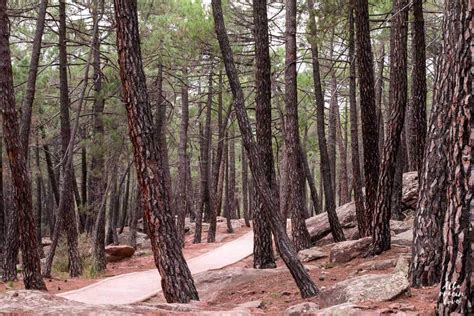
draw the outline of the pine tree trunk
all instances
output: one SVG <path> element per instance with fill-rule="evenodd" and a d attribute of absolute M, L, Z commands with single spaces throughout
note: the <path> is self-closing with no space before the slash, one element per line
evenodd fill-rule
<path fill-rule="evenodd" d="M 411 283 L 416 287 L 434 285 L 440 281 L 443 267 L 443 222 L 448 205 L 446 191 L 448 184 L 448 164 L 449 146 L 448 142 L 450 122 L 448 118 L 449 106 L 457 96 L 456 82 L 460 63 L 457 55 L 456 44 L 463 35 L 460 24 L 456 23 L 463 13 L 458 2 L 446 2 L 445 7 L 445 15 L 443 27 L 444 41 L 436 74 L 434 95 L 426 143 L 423 166 L 419 175 L 420 187 L 414 223 L 413 257 L 411 269 L 412 273 Z M 462 100 L 460 95 L 458 100 Z"/>
<path fill-rule="evenodd" d="M 236 211 L 235 198 L 236 200 L 236 170 L 235 166 L 236 162 L 235 155 L 235 133 L 234 126 L 229 127 L 229 136 L 228 140 L 229 152 L 229 196 L 228 194 L 229 202 L 229 209 L 228 214 L 231 219 L 237 219 L 238 215 Z"/>
<path fill-rule="evenodd" d="M 214 167 L 212 171 L 212 184 L 211 201 L 212 203 L 210 213 L 210 225 L 207 238 L 207 242 L 215 242 L 216 229 L 217 225 L 216 221 L 216 217 L 220 215 L 222 203 L 223 173 L 223 161 L 224 144 L 225 130 L 230 112 L 230 107 L 224 123 L 222 114 L 223 110 L 223 85 L 222 72 L 220 69 L 219 74 L 219 86 L 218 97 L 217 122 L 218 134 L 216 156 Z"/>
<path fill-rule="evenodd" d="M 297 95 L 297 81 L 296 60 L 297 56 L 296 41 L 296 0 L 286 0 L 286 20 L 285 45 L 286 49 L 285 68 L 285 108 L 286 108 L 284 130 L 285 141 L 288 157 L 288 169 L 291 199 L 291 212 L 292 236 L 293 242 L 297 251 L 303 249 L 309 248 L 311 245 L 310 237 L 304 220 L 307 213 L 304 197 L 305 184 L 304 179 L 305 179 L 304 172 L 300 157 L 300 143 L 298 114 Z"/>
<path fill-rule="evenodd" d="M 390 113 L 389 117 L 387 137 L 384 144 L 384 148 L 377 194 L 376 209 L 373 221 L 374 228 L 373 233 L 373 253 L 377 254 L 390 249 L 390 234 L 391 202 L 392 192 L 394 188 L 394 178 L 397 165 L 397 153 L 403 149 L 401 145 L 401 136 L 403 128 L 405 116 L 405 111 L 407 100 L 407 34 L 408 0 L 393 0 L 390 54 L 391 58 L 390 63 Z"/>
<path fill-rule="evenodd" d="M 160 272 L 163 292 L 166 302 L 177 302 L 186 303 L 192 300 L 198 300 L 198 295 L 191 274 L 178 243 L 176 243 L 177 233 L 175 224 L 170 207 L 169 193 L 164 183 L 165 169 L 164 162 L 160 153 L 160 142 L 154 138 L 154 127 L 151 109 L 146 86 L 146 81 L 141 56 L 137 9 L 137 4 L 135 0 L 115 0 L 114 4 L 117 27 L 117 41 L 123 96 L 128 115 L 129 133 L 134 149 L 134 155 L 140 191 L 142 192 L 142 203 L 147 224 L 156 266 Z"/>
<path fill-rule="evenodd" d="M 126 186 L 125 190 L 125 194 L 124 194 L 121 206 L 121 214 L 119 234 L 122 234 L 124 229 L 129 211 L 128 209 L 129 205 L 130 189 L 130 168 L 130 164 L 126 174 L 127 178 Z"/>
<path fill-rule="evenodd" d="M 187 138 L 189 119 L 188 89 L 187 72 L 186 67 L 183 71 L 183 83 L 181 89 L 181 117 L 179 137 L 178 158 L 178 178 L 177 187 L 178 191 L 177 196 L 177 204 L 176 202 L 178 220 L 177 223 L 178 236 L 181 247 L 184 247 L 185 229 L 185 219 L 188 206 L 187 204 L 188 200 L 187 197 L 188 193 L 187 176 L 187 165 L 188 161 L 187 154 Z"/>
<path fill-rule="evenodd" d="M 255 0 L 253 4 L 253 15 L 255 27 L 255 55 L 256 111 L 256 134 L 258 147 L 260 148 L 261 159 L 265 169 L 265 176 L 268 182 L 273 189 L 277 189 L 275 179 L 274 162 L 272 146 L 271 111 L 271 61 L 269 53 L 269 40 L 267 14 L 267 4 L 265 0 Z M 274 255 L 271 229 L 268 224 L 269 222 L 268 213 L 280 210 L 275 210 L 263 209 L 267 207 L 263 202 L 263 197 L 257 194 L 255 197 L 255 208 L 253 208 L 254 240 L 254 260 L 253 264 L 254 268 L 261 269 L 275 268 L 276 266 Z M 254 196 L 252 192 L 250 196 Z"/>
<path fill-rule="evenodd" d="M 338 165 L 339 173 L 339 205 L 343 205 L 350 202 L 349 190 L 348 183 L 347 158 L 346 148 L 344 142 L 343 134 L 343 130 L 341 122 L 340 115 L 338 107 L 336 107 L 336 127 L 337 131 L 336 136 L 339 152 L 339 167 Z"/>
<path fill-rule="evenodd" d="M 307 180 L 310 191 L 311 199 L 314 211 L 317 214 L 321 213 L 319 197 L 317 192 L 315 182 L 311 171 L 310 168 L 306 154 L 302 146 L 300 146 L 300 153 L 304 169 L 305 175 L 306 180 Z"/>
<path fill-rule="evenodd" d="M 6 239 L 6 227 L 7 221 L 4 201 L 3 184 L 3 159 L 0 159 L 0 252 L 2 256 L 3 257 L 6 251 L 5 243 Z M 3 132 L 0 138 L 0 157 L 3 157 Z M 1 264 L 3 267 L 3 262 L 0 262 L 0 266 Z"/>
<path fill-rule="evenodd" d="M 321 172 L 324 185 L 325 211 L 327 212 L 333 238 L 337 242 L 345 240 L 344 233 L 337 217 L 335 201 L 335 193 L 333 190 L 328 151 L 326 143 L 324 119 L 324 99 L 322 91 L 320 75 L 318 51 L 316 40 L 317 31 L 314 13 L 313 9 L 314 5 L 313 0 L 308 0 L 308 5 L 310 12 L 309 26 L 311 34 L 309 39 L 311 46 L 313 71 L 314 89 L 316 101 L 317 119 L 317 125 L 318 139 L 321 161 Z"/>
<path fill-rule="evenodd" d="M 408 128 L 410 132 L 408 134 L 409 170 L 421 171 L 423 163 L 423 156 L 427 130 L 426 123 L 426 96 L 427 92 L 426 79 L 426 51 L 425 46 L 426 44 L 423 11 L 423 0 L 413 0 L 413 15 L 414 19 L 412 29 L 412 60 L 413 64 L 412 73 L 412 96 L 410 104 L 410 109 L 408 117 Z"/>
<path fill-rule="evenodd" d="M 28 73 L 28 77 L 26 85 L 26 90 L 21 109 L 22 109 L 20 128 L 20 141 L 23 147 L 25 157 L 28 157 L 29 140 L 31 125 L 31 121 L 33 105 L 36 89 L 36 82 L 38 71 L 39 60 L 41 52 L 42 40 L 45 24 L 45 20 L 48 4 L 48 0 L 42 0 L 39 5 L 38 12 L 38 16 L 36 22 L 36 27 L 31 54 L 30 64 Z"/>
<path fill-rule="evenodd" d="M 200 173 L 201 177 L 200 198 L 198 209 L 197 208 L 196 225 L 194 239 L 193 243 L 201 243 L 202 227 L 203 216 L 210 213 L 210 183 L 209 179 L 210 175 L 210 159 L 209 155 L 211 142 L 211 121 L 213 89 L 213 80 L 212 67 L 209 73 L 208 88 L 208 96 L 206 108 L 206 116 L 204 130 L 201 141 L 201 152 Z"/>
<path fill-rule="evenodd" d="M 43 182 L 41 173 L 40 160 L 38 140 L 36 136 L 35 160 L 36 168 L 37 168 L 36 173 L 36 214 L 35 222 L 36 220 L 36 228 L 38 244 L 38 252 L 41 258 L 43 258 L 44 254 L 42 242 L 42 225 L 43 203 Z"/>
<path fill-rule="evenodd" d="M 251 227 L 250 222 L 249 212 L 248 197 L 248 164 L 245 152 L 245 149 L 243 145 L 241 145 L 241 162 L 242 174 L 241 172 L 242 180 L 242 205 L 243 213 L 245 224 L 247 227 Z"/>
<path fill-rule="evenodd" d="M 362 129 L 363 153 L 363 163 L 365 183 L 365 191 L 366 199 L 365 216 L 368 218 L 373 218 L 376 206 L 377 196 L 377 188 L 379 176 L 379 162 L 378 143 L 379 135 L 377 115 L 377 110 L 375 102 L 375 92 L 373 58 L 370 37 L 369 15 L 368 0 L 355 0 L 355 5 L 356 45 L 356 52 L 359 80 L 360 102 Z M 372 227 L 368 230 L 372 232 Z"/>
<path fill-rule="evenodd" d="M 472 199 L 472 193 L 474 189 L 474 172 L 472 168 L 474 161 L 472 150 L 474 143 L 474 123 L 472 119 L 474 112 L 473 84 L 474 34 L 474 2 L 470 0 L 447 2 L 444 21 L 449 29 L 445 29 L 444 36 L 444 43 L 453 41 L 452 52 L 452 60 L 446 62 L 452 66 L 447 73 L 442 72 L 438 73 L 439 77 L 444 77 L 447 83 L 440 87 L 440 95 L 451 94 L 452 98 L 446 100 L 443 106 L 447 107 L 450 115 L 450 123 L 448 143 L 448 159 L 447 208 L 443 231 L 443 257 L 440 290 L 437 306 L 437 315 L 474 315 L 474 291 L 472 287 L 473 240 L 474 206 Z M 452 88 L 451 92 L 446 90 Z"/>
<path fill-rule="evenodd" d="M 336 163 L 337 159 L 336 154 L 336 143 L 337 121 L 337 109 L 338 105 L 337 92 L 337 84 L 334 72 L 332 72 L 331 77 L 331 96 L 329 108 L 328 125 L 328 130 L 327 147 L 329 158 L 329 162 L 331 178 L 331 183 L 332 189 L 334 193 L 335 199 L 337 198 L 336 179 Z M 332 49 L 331 54 L 332 56 Z"/>
<path fill-rule="evenodd" d="M 286 228 L 282 224 L 282 220 L 279 212 L 273 211 L 279 209 L 279 199 L 277 187 L 271 185 L 266 176 L 266 169 L 261 161 L 261 157 L 251 129 L 250 121 L 245 108 L 245 101 L 237 70 L 233 59 L 233 55 L 227 34 L 220 0 L 212 0 L 212 9 L 215 29 L 230 85 L 232 91 L 234 107 L 245 148 L 247 153 L 252 174 L 259 196 L 262 197 L 265 207 L 263 209 L 267 216 L 278 248 L 281 256 L 293 277 L 298 287 L 303 298 L 311 297 L 317 295 L 318 289 L 297 257 L 297 253 L 286 233 Z"/>
<path fill-rule="evenodd" d="M 14 190 L 15 214 L 16 221 L 13 221 L 17 226 L 19 241 L 22 254 L 23 264 L 24 285 L 26 289 L 47 290 L 41 274 L 40 259 L 38 252 L 38 243 L 33 213 L 31 189 L 31 183 L 27 169 L 26 156 L 20 142 L 18 118 L 15 106 L 15 99 L 9 39 L 9 22 L 7 12 L 7 0 L 0 0 L 0 74 L 0 106 L 2 115 L 3 123 L 4 138 L 11 172 Z"/>

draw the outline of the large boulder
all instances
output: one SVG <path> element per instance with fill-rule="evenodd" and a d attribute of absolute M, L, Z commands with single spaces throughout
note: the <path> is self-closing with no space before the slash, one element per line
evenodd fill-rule
<path fill-rule="evenodd" d="M 325 252 L 319 247 L 313 247 L 311 248 L 302 250 L 298 252 L 298 258 L 303 262 L 307 262 L 315 260 L 326 257 L 329 255 Z"/>
<path fill-rule="evenodd" d="M 372 241 L 372 237 L 366 237 L 356 240 L 350 240 L 337 243 L 332 248 L 330 252 L 330 262 L 335 263 L 344 263 L 352 260 L 353 259 L 366 253 Z"/>
<path fill-rule="evenodd" d="M 133 256 L 135 250 L 133 247 L 126 245 L 110 245 L 106 247 L 105 246 L 105 250 L 107 262 L 115 262 Z"/>
<path fill-rule="evenodd" d="M 320 246 L 334 242 L 330 236 L 329 237 L 331 231 L 328 218 L 326 213 L 322 213 L 307 219 L 306 223 L 312 242 Z M 417 172 L 409 172 L 403 174 L 403 180 L 402 197 L 401 202 L 403 210 L 408 209 L 415 209 L 418 196 L 418 176 Z M 347 239 L 355 239 L 359 237 L 357 229 L 357 224 L 355 208 L 355 204 L 351 202 L 337 208 L 336 211 L 338 218 L 344 230 L 345 235 Z M 413 224 L 412 220 L 403 222 L 397 221 L 391 221 L 391 229 L 396 235 L 411 228 Z M 326 237 L 323 241 L 322 239 Z M 316 243 L 321 240 L 321 242 Z"/>
<path fill-rule="evenodd" d="M 393 273 L 391 274 L 368 274 L 339 282 L 326 289 L 322 292 L 321 297 L 326 304 L 330 306 L 346 303 L 356 303 L 366 301 L 379 302 L 391 300 L 406 292 L 410 287 L 409 281 L 403 273 Z"/>
<path fill-rule="evenodd" d="M 405 209 L 415 209 L 418 197 L 418 173 L 415 171 L 413 172 L 404 173 L 403 176 L 402 197 L 401 201 Z"/>
<path fill-rule="evenodd" d="M 319 307 L 316 303 L 310 302 L 304 302 L 299 304 L 291 306 L 285 310 L 286 311 L 282 314 L 285 316 L 293 316 L 308 315 L 312 315 L 317 312 L 319 311 Z"/>
<path fill-rule="evenodd" d="M 331 231 L 328 218 L 327 213 L 322 213 L 317 215 L 306 220 L 306 224 L 312 241 L 315 242 L 329 234 Z M 355 210 L 355 204 L 352 202 L 338 207 L 336 211 L 339 221 L 344 228 L 355 227 L 356 223 Z"/>
<path fill-rule="evenodd" d="M 131 233 L 128 227 L 126 227 L 123 232 L 119 235 L 119 244 L 124 245 L 128 245 L 130 242 L 130 237 Z M 136 234 L 136 240 L 137 246 L 141 247 L 145 242 L 148 238 L 149 239 L 147 235 L 146 234 L 139 231 L 137 231 Z"/>

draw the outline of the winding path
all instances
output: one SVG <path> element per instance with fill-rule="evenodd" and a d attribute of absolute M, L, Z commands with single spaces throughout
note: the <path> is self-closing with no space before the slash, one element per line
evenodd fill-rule
<path fill-rule="evenodd" d="M 109 278 L 77 290 L 61 293 L 57 295 L 72 300 L 89 304 L 98 305 L 107 304 L 116 305 L 131 304 L 143 301 L 155 295 L 161 291 L 161 279 L 157 269 L 147 271 L 130 273 Z M 253 253 L 253 232 L 249 232 L 243 236 L 201 255 L 188 260 L 188 264 L 190 269 L 193 274 L 215 269 L 220 269 L 224 267 L 235 263 L 249 256 Z"/>

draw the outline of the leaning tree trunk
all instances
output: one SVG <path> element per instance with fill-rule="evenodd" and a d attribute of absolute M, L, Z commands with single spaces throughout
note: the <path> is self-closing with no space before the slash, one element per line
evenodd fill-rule
<path fill-rule="evenodd" d="M 362 130 L 362 139 L 363 143 L 365 186 L 366 199 L 365 216 L 371 219 L 375 211 L 377 198 L 377 190 L 379 175 L 379 162 L 378 143 L 379 133 L 377 121 L 377 110 L 375 102 L 375 89 L 373 60 L 370 36 L 369 13 L 368 0 L 355 0 L 355 5 L 356 45 L 356 55 L 358 68 Z M 370 227 L 368 232 L 372 231 L 372 227 Z"/>
<path fill-rule="evenodd" d="M 236 66 L 234 62 L 233 55 L 226 29 L 223 14 L 221 0 L 212 0 L 212 10 L 215 29 L 233 96 L 233 103 L 246 151 L 249 158 L 249 162 L 254 182 L 257 188 L 258 193 L 263 199 L 265 206 L 263 209 L 269 221 L 276 244 L 282 258 L 293 277 L 298 287 L 303 298 L 315 296 L 319 291 L 302 264 L 297 257 L 297 253 L 286 233 L 286 227 L 283 225 L 280 213 L 274 211 L 279 209 L 279 198 L 276 186 L 272 187 L 266 176 L 266 170 L 264 165 L 261 161 L 261 156 L 253 135 L 249 118 L 246 112 L 244 94 L 240 82 Z"/>
<path fill-rule="evenodd" d="M 454 23 L 462 14 L 459 2 L 450 2 L 446 4 L 443 29 L 444 39 L 436 76 L 433 103 L 430 116 L 430 122 L 427 135 L 423 166 L 419 175 L 420 187 L 414 223 L 413 257 L 411 269 L 412 273 L 411 283 L 416 287 L 434 285 L 440 281 L 442 269 L 443 243 L 442 227 L 447 207 L 446 189 L 448 185 L 448 130 L 451 122 L 447 119 L 449 112 L 449 106 L 456 97 L 456 78 L 454 72 L 460 64 L 457 59 L 456 44 L 463 35 L 460 24 Z"/>
<path fill-rule="evenodd" d="M 308 0 L 308 5 L 310 12 L 309 26 L 310 34 L 309 41 L 311 46 L 313 71 L 314 91 L 316 99 L 317 123 L 318 139 L 321 161 L 321 170 L 324 186 L 325 208 L 327 212 L 332 234 L 334 241 L 338 242 L 345 240 L 344 233 L 337 217 L 335 201 L 335 193 L 333 190 L 328 152 L 326 143 L 324 119 L 324 98 L 321 85 L 320 70 L 319 64 L 318 49 L 316 39 L 317 32 L 314 11 L 314 4 L 313 0 Z"/>
<path fill-rule="evenodd" d="M 305 222 L 305 214 L 307 213 L 304 196 L 305 184 L 305 179 L 304 172 L 300 157 L 300 143 L 298 114 L 297 95 L 297 79 L 296 60 L 297 56 L 296 29 L 296 0 L 286 0 L 286 23 L 285 46 L 286 50 L 285 67 L 285 98 L 286 116 L 284 122 L 284 132 L 286 148 L 288 156 L 288 169 L 291 199 L 290 202 L 291 214 L 292 236 L 293 242 L 297 251 L 303 249 L 309 248 L 311 245 L 310 237 Z"/>
<path fill-rule="evenodd" d="M 412 73 L 412 98 L 410 104 L 410 109 L 408 119 L 408 127 L 410 131 L 408 141 L 409 163 L 409 170 L 421 171 L 423 163 L 423 156 L 427 129 L 426 126 L 426 96 L 427 92 L 426 79 L 426 65 L 425 32 L 423 12 L 423 0 L 413 0 L 413 16 L 414 18 L 412 30 L 412 60 L 413 64 Z"/>
<path fill-rule="evenodd" d="M 407 99 L 407 34 L 408 0 L 393 0 L 393 14 L 391 30 L 391 42 L 390 49 L 391 53 L 390 66 L 390 114 L 388 124 L 388 131 L 384 146 L 377 196 L 376 206 L 376 210 L 373 221 L 373 253 L 377 254 L 390 249 L 390 236 L 391 200 L 397 160 L 396 161 L 397 154 L 401 147 L 401 137 L 405 116 L 405 110 Z"/>
<path fill-rule="evenodd" d="M 20 142 L 18 118 L 15 106 L 15 99 L 9 39 L 9 22 L 7 12 L 7 0 L 0 0 L 0 74 L 0 106 L 2 115 L 3 123 L 4 138 L 11 172 L 14 190 L 15 210 L 17 213 L 17 223 L 22 223 L 18 226 L 18 233 L 23 262 L 24 287 L 28 289 L 47 290 L 41 274 L 40 259 L 38 252 L 38 243 L 33 214 L 31 188 L 31 184 L 27 168 L 26 156 Z"/>
<path fill-rule="evenodd" d="M 255 59 L 256 63 L 255 68 L 256 98 L 256 131 L 257 143 L 260 149 L 261 157 L 265 170 L 265 176 L 269 184 L 276 189 L 274 163 L 272 146 L 271 111 L 271 61 L 269 53 L 269 42 L 267 12 L 267 4 L 265 0 L 254 0 L 253 7 L 253 15 L 255 27 Z M 256 206 L 253 210 L 254 238 L 254 259 L 253 264 L 254 268 L 261 269 L 274 268 L 276 267 L 273 249 L 271 230 L 268 224 L 269 221 L 268 214 L 273 210 L 263 209 L 267 207 L 263 202 L 263 198 L 258 195 L 255 198 Z M 250 182 L 254 181 L 250 178 Z"/>
<path fill-rule="evenodd" d="M 444 237 L 442 270 L 437 310 L 438 315 L 474 315 L 474 301 L 472 285 L 473 242 L 474 206 L 472 199 L 472 193 L 474 189 L 474 172 L 472 168 L 474 161 L 472 150 L 474 143 L 474 127 L 472 119 L 474 112 L 473 82 L 474 34 L 474 2 L 470 0 L 459 1 L 447 2 L 448 9 L 445 13 L 444 20 L 449 29 L 445 29 L 444 36 L 445 44 L 454 41 L 452 48 L 452 60 L 446 62 L 452 66 L 447 73 L 441 71 L 438 75 L 447 81 L 445 85 L 439 86 L 441 95 L 452 95 L 451 99 L 445 99 L 443 106 L 447 107 L 450 114 L 450 126 L 448 140 L 448 163 L 447 208 L 443 232 Z M 445 91 L 452 87 L 452 91 Z"/>
<path fill-rule="evenodd" d="M 160 143 L 154 136 L 154 127 L 151 109 L 146 86 L 146 82 L 141 55 L 137 8 L 136 0 L 115 0 L 114 5 L 117 28 L 117 44 L 123 96 L 128 116 L 129 133 L 133 145 L 135 162 L 140 191 L 142 192 L 141 200 L 147 224 L 156 266 L 162 278 L 161 283 L 165 299 L 169 302 L 179 302 L 186 303 L 192 300 L 198 300 L 198 295 L 191 274 L 178 243 L 176 243 L 177 233 L 175 224 L 170 206 L 170 200 L 164 182 L 164 163 L 160 151 Z"/>

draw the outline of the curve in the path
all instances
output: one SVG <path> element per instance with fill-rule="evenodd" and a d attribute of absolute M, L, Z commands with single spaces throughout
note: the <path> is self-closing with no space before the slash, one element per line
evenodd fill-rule
<path fill-rule="evenodd" d="M 156 268 L 148 271 L 129 273 L 109 278 L 77 290 L 61 293 L 57 295 L 72 300 L 89 304 L 99 305 L 106 304 L 118 305 L 131 304 L 143 301 L 155 295 L 161 291 L 161 278 Z M 201 255 L 188 260 L 188 266 L 193 274 L 215 269 L 220 269 L 224 267 L 235 263 L 249 256 L 253 253 L 253 233 L 249 232 L 243 236 Z"/>

